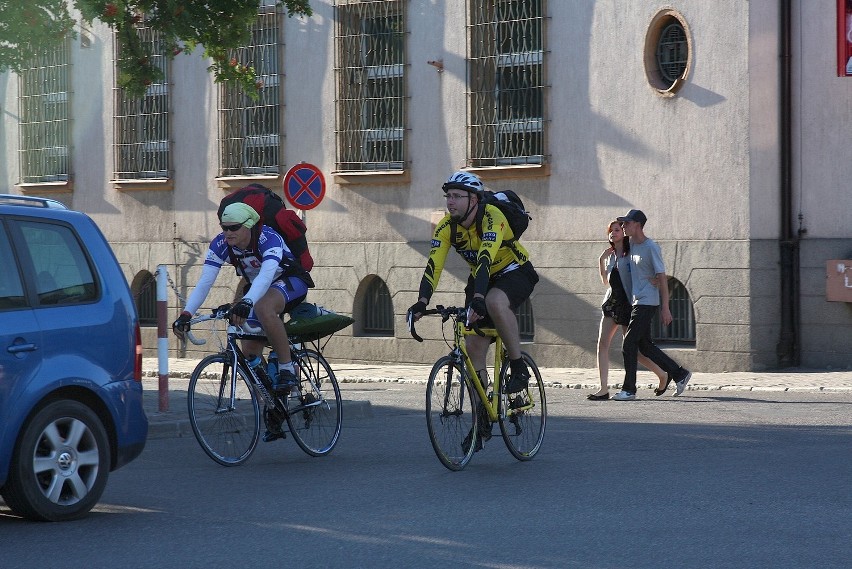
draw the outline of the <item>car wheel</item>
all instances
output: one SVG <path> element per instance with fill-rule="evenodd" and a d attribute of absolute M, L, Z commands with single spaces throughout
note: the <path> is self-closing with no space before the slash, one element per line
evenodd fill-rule
<path fill-rule="evenodd" d="M 28 519 L 47 521 L 62 521 L 81 517 L 90 511 L 102 495 L 108 476 L 110 461 L 110 452 L 106 430 L 100 419 L 91 409 L 79 402 L 70 400 L 52 402 L 42 409 L 25 424 L 12 458 L 10 473 L 3 491 L 3 497 L 12 511 Z"/>

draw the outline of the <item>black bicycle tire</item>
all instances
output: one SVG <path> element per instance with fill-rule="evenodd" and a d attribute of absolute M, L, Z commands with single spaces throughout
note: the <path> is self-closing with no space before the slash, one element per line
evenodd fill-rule
<path fill-rule="evenodd" d="M 298 367 L 302 386 L 302 399 L 308 392 L 305 387 L 304 374 L 309 374 L 315 385 L 319 377 L 319 384 L 326 395 L 330 393 L 334 395 L 333 400 L 325 396 L 319 406 L 306 408 L 300 411 L 292 411 L 293 405 L 303 405 L 305 400 L 290 400 L 286 417 L 289 430 L 299 447 L 310 456 L 318 457 L 327 455 L 333 450 L 339 439 L 342 426 L 342 399 L 336 376 L 325 358 L 317 350 L 303 349 L 294 352 L 295 362 Z M 321 417 L 333 417 L 334 425 L 322 427 L 317 419 Z M 313 435 L 319 432 L 328 433 L 323 435 L 319 444 L 309 439 L 308 435 Z M 330 409 L 333 403 L 335 409 Z"/>
<path fill-rule="evenodd" d="M 238 381 L 242 383 L 245 389 L 240 392 L 249 398 L 240 401 L 250 400 L 250 404 L 242 406 L 239 412 L 221 412 L 215 391 L 221 391 L 223 378 L 228 385 L 231 380 L 231 357 L 223 353 L 206 356 L 194 369 L 189 382 L 187 402 L 190 424 L 197 441 L 206 454 L 217 463 L 226 466 L 237 466 L 248 460 L 258 445 L 260 435 L 261 415 L 258 397 L 242 369 L 237 370 Z M 224 437 L 229 441 L 223 448 L 235 447 L 231 441 L 237 440 L 246 442 L 240 445 L 242 450 L 236 454 L 227 454 L 219 448 L 218 440 Z M 205 371 L 212 366 L 221 366 L 221 371 L 212 372 L 220 378 L 218 390 L 214 380 L 208 383 L 211 378 L 205 376 Z M 247 413 L 252 413 L 254 418 L 241 416 L 243 408 Z M 209 411 L 202 416 L 204 409 Z M 242 436 L 243 432 L 249 436 Z"/>
<path fill-rule="evenodd" d="M 432 447 L 441 464 L 452 471 L 460 471 L 469 463 L 476 449 L 479 436 L 476 427 L 476 421 L 473 403 L 475 397 L 463 366 L 450 356 L 443 356 L 432 366 L 427 383 L 426 396 L 426 411 L 427 427 Z M 457 388 L 453 392 L 453 383 L 445 381 L 450 368 L 455 371 L 453 378 L 458 377 Z M 448 399 L 452 399 L 453 408 L 448 413 L 444 408 Z M 464 440 L 470 435 L 468 448 L 464 449 Z M 440 406 L 440 411 L 433 410 L 435 401 Z M 464 409 L 466 400 L 468 410 Z M 443 384 L 438 380 L 445 379 Z M 447 389 L 448 385 L 450 390 L 448 395 Z"/>
<path fill-rule="evenodd" d="M 525 413 L 520 420 L 527 428 L 532 427 L 538 430 L 533 443 L 522 446 L 518 444 L 520 440 L 529 441 L 529 437 L 525 436 L 521 439 L 518 432 L 521 425 L 510 418 L 507 414 L 508 399 L 506 394 L 501 393 L 498 404 L 498 420 L 501 434 L 509 452 L 519 461 L 531 461 L 541 448 L 546 430 L 547 414 L 546 396 L 543 381 L 537 365 L 529 354 L 522 352 L 522 356 L 531 373 L 530 384 L 526 397 L 530 397 L 534 394 L 538 395 L 535 408 L 540 408 L 540 421 L 536 428 L 532 420 L 533 414 Z M 504 385 L 506 372 L 510 369 L 508 360 L 504 362 L 500 374 L 500 386 Z"/>

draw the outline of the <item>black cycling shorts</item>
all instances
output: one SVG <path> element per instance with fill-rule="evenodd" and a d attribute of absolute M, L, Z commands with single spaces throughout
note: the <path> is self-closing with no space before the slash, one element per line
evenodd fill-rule
<path fill-rule="evenodd" d="M 514 270 L 496 275 L 489 281 L 488 289 L 497 288 L 503 291 L 507 296 L 514 312 L 524 301 L 529 298 L 539 278 L 532 264 L 528 262 Z M 474 278 L 470 275 L 465 291 L 465 306 L 469 306 L 474 293 Z"/>

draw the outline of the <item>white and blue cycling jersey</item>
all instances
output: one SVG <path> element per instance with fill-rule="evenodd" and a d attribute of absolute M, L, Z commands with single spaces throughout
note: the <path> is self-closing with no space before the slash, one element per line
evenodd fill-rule
<path fill-rule="evenodd" d="M 238 264 L 237 271 L 252 284 L 243 297 L 251 300 L 255 305 L 275 281 L 287 281 L 287 286 L 275 286 L 284 294 L 288 301 L 306 293 L 307 287 L 303 281 L 297 277 L 282 277 L 284 270 L 281 260 L 297 261 L 281 236 L 269 227 L 263 225 L 258 239 L 256 250 L 231 247 L 235 260 Z M 230 264 L 228 246 L 223 233 L 219 233 L 210 243 L 202 269 L 201 277 L 187 301 L 185 310 L 194 315 L 205 300 L 223 264 Z"/>

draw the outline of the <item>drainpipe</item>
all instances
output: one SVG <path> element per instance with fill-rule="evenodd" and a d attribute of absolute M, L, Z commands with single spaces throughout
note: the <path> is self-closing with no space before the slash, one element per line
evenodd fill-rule
<path fill-rule="evenodd" d="M 791 34 L 792 0 L 780 0 L 780 46 L 781 50 L 780 83 L 780 191 L 781 195 L 780 214 L 780 234 L 779 238 L 780 252 L 781 306 L 780 338 L 776 348 L 778 367 L 794 367 L 800 365 L 799 324 L 800 320 L 799 277 L 799 246 L 800 234 L 793 231 L 792 149 L 792 139 Z"/>

